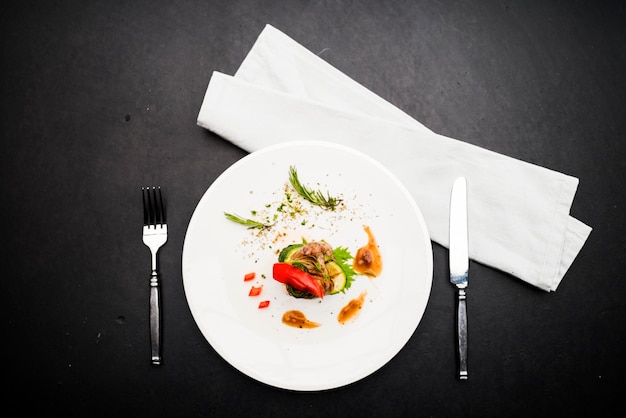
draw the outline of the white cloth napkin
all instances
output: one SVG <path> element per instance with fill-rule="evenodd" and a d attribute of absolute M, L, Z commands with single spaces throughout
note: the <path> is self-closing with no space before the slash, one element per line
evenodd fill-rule
<path fill-rule="evenodd" d="M 506 272 L 546 291 L 555 290 L 587 239 L 591 228 L 568 215 L 578 184 L 577 178 L 511 158 L 434 132 L 336 69 L 272 26 L 267 24 L 234 77 L 217 72 L 213 73 L 198 116 L 197 123 L 250 152 L 284 141 L 303 140 L 324 140 L 351 146 L 373 157 L 388 167 L 408 188 L 422 211 L 432 240 L 448 247 L 450 194 L 453 180 L 460 175 L 467 177 L 470 258 Z"/>

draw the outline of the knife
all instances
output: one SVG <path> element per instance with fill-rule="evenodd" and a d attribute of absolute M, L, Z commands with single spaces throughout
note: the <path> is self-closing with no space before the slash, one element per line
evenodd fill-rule
<path fill-rule="evenodd" d="M 450 282 L 458 288 L 457 321 L 459 367 L 459 379 L 464 380 L 468 379 L 467 358 L 467 322 L 466 299 L 466 289 L 468 285 L 468 273 L 469 267 L 468 246 L 466 178 L 460 177 L 455 180 L 452 190 L 450 206 L 450 230 L 449 253 Z"/>

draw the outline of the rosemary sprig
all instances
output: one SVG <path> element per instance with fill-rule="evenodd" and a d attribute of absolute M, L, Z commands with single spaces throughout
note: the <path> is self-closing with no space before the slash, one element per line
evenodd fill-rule
<path fill-rule="evenodd" d="M 237 215 L 225 212 L 224 213 L 225 217 L 230 220 L 237 223 L 247 226 L 248 229 L 258 229 L 269 228 L 274 224 L 264 223 L 247 218 L 243 218 Z"/>
<path fill-rule="evenodd" d="M 290 165 L 289 176 L 289 181 L 298 194 L 313 204 L 327 209 L 334 210 L 341 201 L 341 200 L 331 196 L 328 192 L 324 195 L 320 190 L 312 190 L 303 185 L 300 181 L 295 167 Z"/>

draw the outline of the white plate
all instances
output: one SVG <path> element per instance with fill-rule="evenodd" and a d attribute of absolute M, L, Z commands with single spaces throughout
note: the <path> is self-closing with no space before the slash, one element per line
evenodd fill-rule
<path fill-rule="evenodd" d="M 184 287 L 190 309 L 199 328 L 212 347 L 227 361 L 243 373 L 263 383 L 285 389 L 305 391 L 331 389 L 349 384 L 367 376 L 386 364 L 406 344 L 420 322 L 428 301 L 432 282 L 432 246 L 421 212 L 404 186 L 385 168 L 371 158 L 353 149 L 322 142 L 290 142 L 252 153 L 232 165 L 210 186 L 200 201 L 190 221 L 185 239 L 182 263 Z M 373 279 L 358 275 L 347 292 L 312 300 L 297 299 L 287 295 L 284 286 L 272 279 L 272 266 L 277 260 L 277 251 L 290 244 L 307 240 L 325 240 L 334 247 L 347 247 L 352 255 L 368 241 L 363 225 L 371 227 L 383 257 L 383 270 L 380 276 Z M 302 183 L 312 189 L 319 189 L 343 200 L 341 209 L 327 211 L 303 201 L 288 187 L 289 166 L 295 166 Z M 317 329 L 302 329 L 285 326 L 281 320 L 283 313 L 291 309 L 301 310 L 311 320 L 322 324 Z M 274 226 L 268 230 L 252 230 L 225 218 L 224 211 L 248 218 L 261 219 L 278 217 Z M 349 302 L 364 291 L 368 292 L 363 307 L 352 321 L 341 325 L 337 320 L 337 313 Z M 307 213 L 290 214 L 287 194 Z M 251 298 L 248 293 L 252 285 L 264 285 L 261 295 Z M 254 281 L 244 283 L 243 276 L 249 272 L 257 273 Z M 269 308 L 258 309 L 261 300 L 270 300 Z"/>

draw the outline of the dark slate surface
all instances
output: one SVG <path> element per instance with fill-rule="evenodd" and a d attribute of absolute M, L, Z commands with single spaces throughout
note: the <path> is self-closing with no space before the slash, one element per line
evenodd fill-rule
<path fill-rule="evenodd" d="M 93 1 L 5 2 L 2 7 L 2 143 L 0 147 L 0 195 L 2 290 L 6 320 L 4 337 L 8 409 L 12 416 L 39 413 L 75 416 L 599 416 L 620 403 L 624 392 L 626 292 L 625 267 L 626 200 L 623 185 L 626 169 L 626 12 L 623 2 L 613 1 L 296 1 L 136 1 Z M 545 293 L 493 269 L 472 262 L 472 281 L 469 293 L 471 379 L 465 383 L 454 379 L 454 290 L 447 281 L 447 250 L 435 244 L 433 288 L 423 320 L 403 350 L 378 372 L 345 388 L 316 393 L 295 393 L 266 386 L 242 374 L 217 355 L 198 330 L 186 302 L 181 273 L 181 255 L 186 228 L 197 202 L 210 184 L 246 152 L 194 123 L 213 70 L 233 74 L 266 23 L 272 24 L 349 75 L 439 133 L 581 178 L 572 214 L 595 229 L 556 293 Z M 170 237 L 161 254 L 165 363 L 158 369 L 149 364 L 147 250 L 140 238 L 141 213 L 140 186 L 157 183 L 167 190 Z"/>

